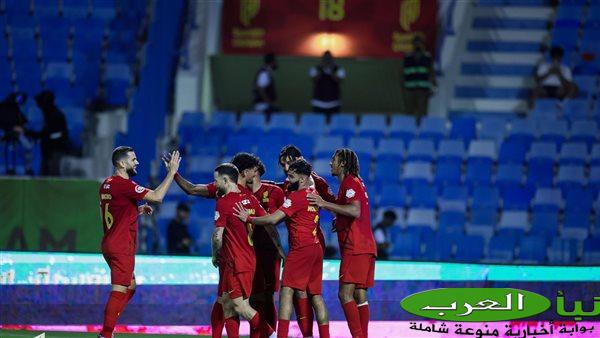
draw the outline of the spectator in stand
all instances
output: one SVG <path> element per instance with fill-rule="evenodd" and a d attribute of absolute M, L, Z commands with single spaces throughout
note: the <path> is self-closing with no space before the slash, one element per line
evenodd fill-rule
<path fill-rule="evenodd" d="M 5 143 L 5 151 L 6 175 L 16 175 L 17 151 L 18 147 L 21 151 L 26 175 L 33 175 L 32 164 L 32 151 L 33 145 L 32 141 L 28 138 L 29 132 L 26 128 L 28 120 L 22 112 L 20 106 L 26 102 L 28 96 L 24 93 L 19 92 L 8 95 L 4 101 L 0 102 L 0 127 L 4 132 L 2 139 Z"/>
<path fill-rule="evenodd" d="M 264 56 L 264 63 L 258 71 L 254 79 L 253 90 L 254 102 L 254 110 L 258 112 L 264 112 L 268 116 L 273 112 L 281 110 L 275 105 L 277 98 L 276 88 L 273 73 L 278 69 L 278 64 L 274 53 L 269 53 Z"/>
<path fill-rule="evenodd" d="M 190 207 L 184 202 L 178 204 L 175 219 L 172 220 L 168 226 L 167 240 L 168 246 L 167 250 L 169 254 L 178 255 L 189 255 L 191 252 L 191 246 L 193 242 L 190 234 L 189 233 L 187 224 L 189 220 L 190 212 Z"/>
<path fill-rule="evenodd" d="M 414 115 L 419 119 L 427 114 L 428 110 L 428 101 L 430 96 L 437 91 L 437 84 L 435 75 L 433 59 L 430 53 L 425 50 L 425 45 L 423 40 L 420 36 L 416 36 L 413 40 L 413 45 L 414 51 L 406 56 L 404 60 L 403 70 L 404 74 L 405 100 L 408 114 Z"/>
<path fill-rule="evenodd" d="M 562 61 L 564 54 L 563 48 L 555 45 L 550 52 L 551 62 L 544 62 L 539 65 L 537 69 L 535 78 L 536 86 L 533 92 L 533 98 L 531 104 L 532 107 L 536 98 L 555 98 L 562 99 L 575 97 L 576 91 L 576 87 L 573 82 L 572 74 L 570 68 L 563 64 Z"/>
<path fill-rule="evenodd" d="M 340 85 L 342 81 L 346 76 L 345 69 L 336 64 L 330 51 L 326 51 L 322 56 L 320 64 L 311 68 L 309 73 L 314 83 L 313 98 L 311 102 L 313 112 L 324 113 L 327 115 L 328 121 L 332 113 L 336 113 L 340 111 L 341 105 L 341 94 Z"/>
<path fill-rule="evenodd" d="M 382 221 L 375 226 L 374 231 L 374 235 L 377 246 L 378 259 L 385 260 L 389 259 L 389 255 L 388 251 L 391 245 L 391 241 L 390 236 L 388 229 L 395 224 L 397 217 L 396 213 L 391 210 L 385 210 Z"/>
<path fill-rule="evenodd" d="M 43 91 L 34 97 L 37 105 L 43 113 L 44 119 L 44 123 L 43 128 L 39 134 L 41 141 L 41 156 L 42 154 L 40 175 L 45 176 L 60 176 L 60 165 L 61 159 L 67 152 L 69 148 L 69 139 L 67 125 L 64 113 L 56 106 L 54 94 L 50 91 Z"/>

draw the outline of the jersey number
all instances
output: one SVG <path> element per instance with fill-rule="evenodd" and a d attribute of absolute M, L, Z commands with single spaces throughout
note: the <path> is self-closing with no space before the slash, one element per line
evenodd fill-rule
<path fill-rule="evenodd" d="M 246 223 L 246 225 L 248 233 L 248 242 L 250 246 L 253 246 L 253 238 L 252 240 L 253 234 L 253 227 L 252 223 Z"/>
<path fill-rule="evenodd" d="M 109 229 L 112 227 L 114 220 L 113 216 L 109 211 L 109 203 L 106 203 L 104 211 L 104 217 L 105 223 L 108 229 Z"/>

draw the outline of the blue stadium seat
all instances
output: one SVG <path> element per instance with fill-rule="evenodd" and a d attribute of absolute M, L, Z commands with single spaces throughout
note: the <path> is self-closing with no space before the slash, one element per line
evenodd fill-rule
<path fill-rule="evenodd" d="M 569 140 L 575 142 L 585 142 L 590 150 L 594 142 L 598 139 L 599 131 L 596 124 L 592 121 L 587 120 L 585 121 L 580 120 L 576 121 L 573 121 L 571 128 L 570 136 Z"/>
<path fill-rule="evenodd" d="M 473 208 L 470 214 L 470 220 L 466 226 L 466 230 L 467 234 L 480 235 L 487 239 L 491 238 L 494 232 L 497 220 L 497 214 L 495 208 L 481 208 L 477 209 Z"/>
<path fill-rule="evenodd" d="M 589 213 L 592 209 L 594 200 L 593 191 L 590 189 L 577 188 L 567 189 L 565 196 L 565 212 L 574 212 Z"/>
<path fill-rule="evenodd" d="M 505 138 L 506 134 L 506 120 L 501 118 L 487 118 L 480 120 L 478 128 L 478 139 L 491 140 L 498 144 Z"/>
<path fill-rule="evenodd" d="M 209 131 L 213 131 L 220 130 L 229 132 L 233 131 L 236 127 L 236 117 L 235 113 L 231 112 L 221 111 L 217 111 L 212 114 L 208 125 Z"/>
<path fill-rule="evenodd" d="M 535 100 L 534 106 L 531 112 L 530 111 L 530 116 L 537 118 L 554 118 L 560 115 L 562 106 L 559 100 L 555 99 L 540 98 Z"/>
<path fill-rule="evenodd" d="M 568 132 L 568 125 L 567 121 L 563 120 L 549 120 L 543 119 L 539 121 L 539 137 L 540 141 L 553 142 L 558 146 L 567 138 Z"/>
<path fill-rule="evenodd" d="M 391 121 L 389 129 L 389 136 L 393 138 L 399 138 L 403 140 L 406 145 L 413 139 L 417 132 L 417 128 L 416 121 L 414 116 L 404 115 L 394 115 L 391 117 Z"/>
<path fill-rule="evenodd" d="M 515 252 L 515 248 L 517 244 L 517 238 L 510 236 L 495 236 L 490 239 L 488 249 L 488 253 L 485 261 L 489 262 L 500 263 L 510 263 L 514 258 Z"/>
<path fill-rule="evenodd" d="M 415 139 L 410 142 L 407 153 L 407 159 L 410 161 L 432 161 L 435 157 L 435 146 L 433 140 L 423 139 Z"/>
<path fill-rule="evenodd" d="M 205 115 L 201 112 L 197 111 L 185 111 L 182 115 L 177 128 L 181 131 L 188 129 L 191 129 L 197 132 L 204 127 L 204 119 Z"/>
<path fill-rule="evenodd" d="M 498 224 L 498 229 L 519 229 L 524 232 L 528 230 L 529 226 L 528 217 L 527 211 L 504 211 L 501 215 L 500 221 Z"/>
<path fill-rule="evenodd" d="M 509 135 L 508 140 L 515 141 L 519 141 L 524 144 L 527 149 L 536 137 L 536 128 L 534 123 L 532 120 L 524 119 L 516 119 L 512 120 L 509 126 Z"/>
<path fill-rule="evenodd" d="M 532 210 L 537 211 L 548 211 L 557 212 L 563 208 L 564 203 L 562 197 L 562 193 L 560 189 L 552 188 L 541 188 L 536 190 L 534 197 L 531 203 Z"/>
<path fill-rule="evenodd" d="M 558 25 L 556 25 L 551 33 L 552 38 L 551 43 L 553 46 L 558 45 L 568 52 L 573 50 L 576 48 L 578 37 L 578 26 L 572 25 L 566 27 Z"/>
<path fill-rule="evenodd" d="M 187 158 L 186 172 L 191 173 L 213 174 L 214 169 L 219 163 L 219 158 L 215 156 L 193 156 Z"/>
<path fill-rule="evenodd" d="M 589 238 L 584 241 L 583 250 L 582 263 L 587 264 L 600 264 L 600 238 Z"/>
<path fill-rule="evenodd" d="M 384 159 L 382 160 L 378 160 L 376 164 L 374 177 L 375 181 L 378 185 L 384 186 L 389 183 L 399 183 L 400 177 L 401 161 L 393 159 Z"/>
<path fill-rule="evenodd" d="M 356 152 L 359 156 L 364 156 L 368 155 L 369 159 L 375 152 L 375 143 L 373 139 L 369 137 L 353 137 L 349 139 L 348 147 Z"/>
<path fill-rule="evenodd" d="M 549 187 L 553 185 L 554 171 L 554 167 L 552 163 L 548 162 L 530 162 L 529 167 L 528 165 L 527 184 L 536 187 Z"/>
<path fill-rule="evenodd" d="M 439 230 L 448 233 L 463 233 L 465 228 L 465 212 L 449 211 L 442 211 L 439 215 Z"/>
<path fill-rule="evenodd" d="M 465 156 L 465 149 L 463 141 L 459 140 L 445 139 L 440 141 L 437 154 L 438 163 L 441 162 L 456 162 L 460 164 L 463 160 Z"/>
<path fill-rule="evenodd" d="M 556 185 L 564 190 L 574 187 L 581 187 L 586 184 L 585 175 L 585 167 L 578 165 L 565 165 L 559 167 L 558 174 L 556 178 Z"/>
<path fill-rule="evenodd" d="M 401 161 L 404 157 L 406 152 L 403 141 L 400 139 L 388 138 L 386 139 L 382 139 L 379 144 L 377 152 L 377 157 L 378 161 L 392 160 L 396 160 Z"/>
<path fill-rule="evenodd" d="M 353 114 L 337 114 L 332 116 L 329 125 L 329 131 L 330 135 L 335 136 L 342 136 L 346 140 L 352 136 L 356 133 L 356 116 Z"/>
<path fill-rule="evenodd" d="M 318 135 L 323 134 L 326 128 L 326 119 L 325 115 L 321 114 L 313 113 L 302 113 L 300 117 L 298 128 L 298 134 Z"/>
<path fill-rule="evenodd" d="M 467 163 L 465 179 L 465 183 L 472 188 L 476 186 L 485 186 L 491 184 L 492 170 L 492 163 L 483 161 L 473 160 L 469 160 Z"/>
<path fill-rule="evenodd" d="M 265 159 L 272 160 L 277 164 L 279 153 L 282 147 L 287 144 L 283 135 L 279 134 L 274 134 L 266 133 L 260 135 L 257 139 L 256 144 L 257 148 L 256 150 L 260 157 Z"/>
<path fill-rule="evenodd" d="M 572 99 L 570 100 L 566 100 L 564 105 L 563 112 L 564 116 L 572 120 L 576 119 L 589 118 L 590 107 L 589 100 L 585 99 Z M 591 90 L 591 87 L 580 87 L 580 91 Z"/>
<path fill-rule="evenodd" d="M 12 16 L 24 16 L 32 14 L 32 1 L 22 0 L 4 0 L 4 3 L 6 14 Z"/>
<path fill-rule="evenodd" d="M 398 207 L 404 207 L 407 203 L 407 195 L 405 187 L 398 184 L 387 184 L 382 186 L 380 193 L 379 204 L 382 207 L 389 206 Z"/>
<path fill-rule="evenodd" d="M 413 233 L 400 233 L 395 239 L 393 243 L 392 248 L 390 252 L 390 258 L 395 259 L 400 259 L 413 260 L 418 259 L 420 252 L 420 240 L 418 235 Z"/>
<path fill-rule="evenodd" d="M 125 80 L 130 81 L 132 74 L 131 66 L 127 64 L 123 63 L 116 63 L 114 64 L 106 64 L 105 74 L 104 78 L 108 80 L 109 79 L 114 79 Z"/>
<path fill-rule="evenodd" d="M 559 163 L 562 165 L 584 165 L 587 161 L 587 145 L 582 142 L 567 142 L 562 145 L 559 157 Z"/>
<path fill-rule="evenodd" d="M 492 186 L 480 186 L 473 189 L 472 201 L 471 206 L 474 209 L 490 209 L 495 210 L 499 207 L 500 195 L 497 188 Z"/>
<path fill-rule="evenodd" d="M 45 72 L 45 77 L 54 77 L 61 78 L 72 79 L 74 75 L 74 69 L 73 65 L 65 62 L 51 62 L 46 65 Z"/>
<path fill-rule="evenodd" d="M 545 237 L 532 235 L 521 238 L 520 242 L 518 259 L 514 262 L 519 263 L 541 264 L 546 261 L 547 247 L 547 243 Z"/>
<path fill-rule="evenodd" d="M 460 244 L 463 235 L 442 233 L 438 231 L 433 237 L 429 237 L 425 239 L 425 250 L 423 254 L 422 258 L 429 261 L 446 261 L 450 260 L 452 254 L 453 246 L 456 246 L 458 241 Z"/>
<path fill-rule="evenodd" d="M 547 239 L 547 243 L 556 236 L 558 232 L 559 226 L 558 212 L 550 211 L 536 211 L 534 210 L 532 214 L 531 226 L 530 233 L 539 235 L 543 236 Z"/>
<path fill-rule="evenodd" d="M 534 142 L 531 146 L 528 156 L 530 166 L 532 162 L 539 162 L 554 163 L 557 157 L 556 143 L 544 142 Z"/>
<path fill-rule="evenodd" d="M 446 136 L 448 127 L 447 129 L 448 122 L 444 119 L 439 117 L 425 116 L 421 121 L 419 128 L 419 138 L 432 140 L 436 144 L 443 138 Z"/>
<path fill-rule="evenodd" d="M 408 162 L 404 165 L 404 169 L 401 177 L 404 184 L 411 190 L 412 186 L 419 184 L 428 184 L 432 182 L 432 172 L 431 163 L 425 162 Z"/>
<path fill-rule="evenodd" d="M 45 38 L 42 42 L 42 53 L 43 57 L 46 62 L 54 62 L 52 61 L 62 62 L 66 61 L 68 57 L 68 42 L 67 37 L 55 36 Z"/>
<path fill-rule="evenodd" d="M 438 200 L 438 206 L 440 211 L 458 211 L 464 213 L 466 212 L 466 208 L 469 196 L 467 188 L 463 186 L 457 185 L 453 185 L 444 187 L 441 195 Z"/>
<path fill-rule="evenodd" d="M 323 136 L 318 139 L 315 146 L 314 155 L 317 157 L 331 157 L 337 149 L 344 147 L 344 139 L 340 136 Z"/>
<path fill-rule="evenodd" d="M 590 217 L 588 213 L 578 212 L 566 212 L 565 215 L 563 227 L 561 233 L 561 237 L 566 238 L 572 238 L 580 240 L 583 240 L 588 237 L 589 233 L 590 223 Z"/>
<path fill-rule="evenodd" d="M 409 206 L 413 208 L 435 208 L 437 204 L 437 190 L 436 186 L 432 185 L 424 184 L 415 184 L 408 187 L 411 195 Z"/>
<path fill-rule="evenodd" d="M 577 240 L 560 238 L 555 238 L 552 243 L 548 252 L 548 263 L 553 264 L 567 265 L 571 265 L 575 263 L 577 259 Z"/>
<path fill-rule="evenodd" d="M 528 210 L 530 205 L 531 200 L 533 196 L 533 192 L 531 187 L 527 186 L 523 187 L 511 187 L 507 188 L 501 192 L 501 196 L 503 201 L 503 207 L 505 211 L 512 210 L 521 211 Z"/>
<path fill-rule="evenodd" d="M 450 133 L 450 137 L 458 139 L 462 139 L 465 145 L 469 144 L 472 140 L 476 138 L 477 130 L 476 126 L 477 122 L 474 117 L 457 117 L 452 120 L 452 125 Z"/>
<path fill-rule="evenodd" d="M 525 160 L 528 149 L 528 145 L 524 142 L 514 139 L 509 139 L 501 143 L 498 159 L 498 163 L 509 163 L 522 164 Z"/>
<path fill-rule="evenodd" d="M 360 136 L 373 138 L 377 143 L 384 137 L 386 132 L 387 126 L 386 120 L 388 116 L 381 114 L 365 114 L 361 117 L 358 134 Z"/>
<path fill-rule="evenodd" d="M 483 256 L 484 246 L 484 238 L 480 236 L 472 235 L 470 236 L 464 236 L 462 242 L 457 243 L 455 259 L 460 262 L 479 262 Z"/>
<path fill-rule="evenodd" d="M 269 125 L 269 134 L 282 134 L 291 133 L 295 132 L 296 126 L 296 117 L 294 113 L 274 113 L 271 117 Z"/>
<path fill-rule="evenodd" d="M 267 125 L 266 120 L 266 115 L 262 113 L 258 112 L 243 112 L 240 117 L 239 132 L 248 133 L 263 133 L 265 130 Z"/>
<path fill-rule="evenodd" d="M 436 228 L 435 209 L 429 209 L 413 208 L 408 210 L 407 222 L 407 226 L 411 226 L 415 227 L 417 226 L 424 227 L 428 227 L 435 230 Z"/>
<path fill-rule="evenodd" d="M 253 144 L 255 140 L 255 136 L 250 134 L 240 133 L 229 135 L 226 139 L 226 145 L 225 143 L 226 149 L 225 154 L 229 156 L 226 157 L 232 156 L 239 152 L 253 152 Z"/>
<path fill-rule="evenodd" d="M 523 172 L 522 165 L 518 164 L 507 164 L 503 163 L 498 165 L 497 172 L 495 180 L 495 184 L 502 189 L 511 186 L 520 186 L 523 182 Z"/>
<path fill-rule="evenodd" d="M 456 185 L 461 183 L 461 164 L 454 162 L 441 162 L 436 166 L 435 173 L 435 182 L 439 187 L 443 187 L 449 185 Z"/>
<path fill-rule="evenodd" d="M 497 159 L 497 155 L 495 143 L 490 140 L 474 140 L 469 144 L 468 153 L 468 157 L 469 161 L 474 160 L 480 162 L 492 163 Z"/>
<path fill-rule="evenodd" d="M 130 80 L 116 79 L 107 79 L 104 84 L 106 92 L 107 103 L 120 106 L 127 105 L 129 98 L 128 89 L 130 84 Z"/>
<path fill-rule="evenodd" d="M 593 166 L 600 165 L 600 143 L 597 143 L 593 146 L 591 154 L 590 163 Z"/>

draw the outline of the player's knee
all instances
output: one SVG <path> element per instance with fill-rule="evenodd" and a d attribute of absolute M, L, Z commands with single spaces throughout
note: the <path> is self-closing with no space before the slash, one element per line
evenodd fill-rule
<path fill-rule="evenodd" d="M 352 293 L 347 290 L 343 289 L 340 289 L 338 292 L 338 296 L 339 300 L 343 303 L 346 303 L 353 300 L 353 296 Z"/>

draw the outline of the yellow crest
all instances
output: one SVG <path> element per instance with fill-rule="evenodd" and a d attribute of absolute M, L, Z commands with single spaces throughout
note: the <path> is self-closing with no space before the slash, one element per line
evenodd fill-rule
<path fill-rule="evenodd" d="M 260 9 L 260 0 L 240 0 L 240 22 L 245 26 L 249 26 L 251 21 L 258 13 Z"/>
<path fill-rule="evenodd" d="M 399 20 L 400 26 L 406 31 L 411 31 L 410 26 L 415 22 L 416 22 L 420 15 L 421 0 L 403 0 L 400 7 Z"/>

